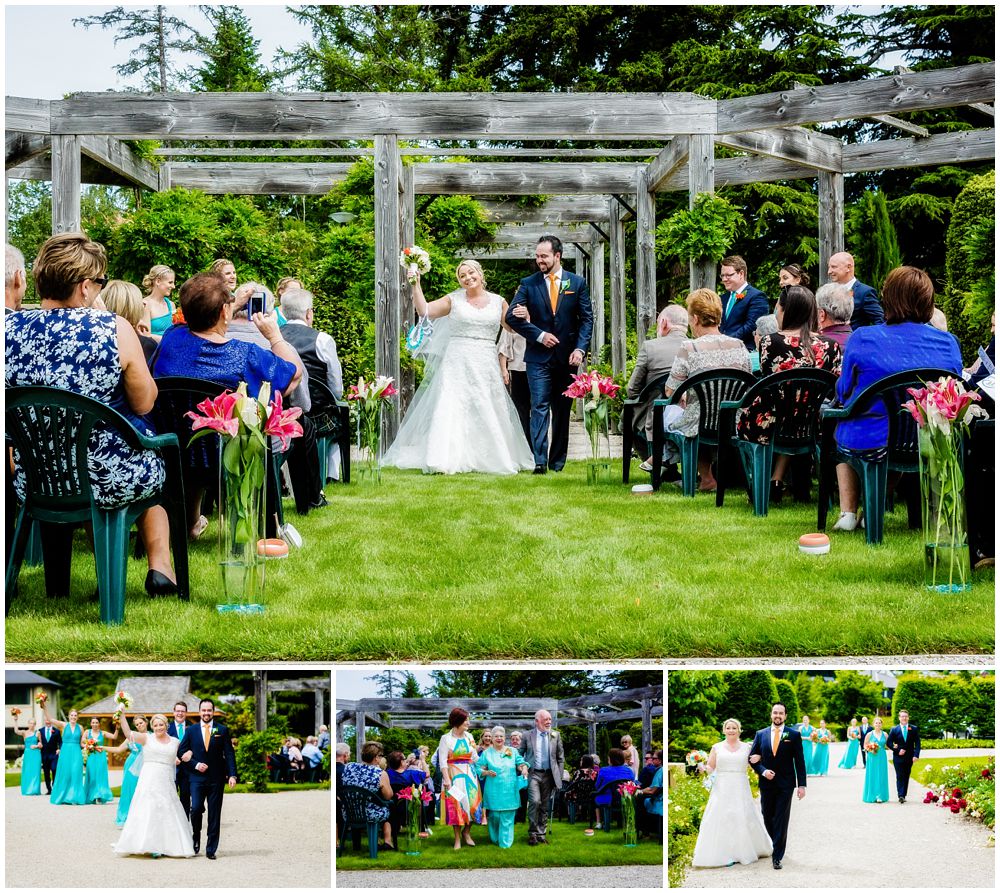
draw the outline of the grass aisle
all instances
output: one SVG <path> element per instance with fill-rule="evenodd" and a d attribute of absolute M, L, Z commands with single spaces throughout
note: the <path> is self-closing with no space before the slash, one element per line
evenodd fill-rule
<path fill-rule="evenodd" d="M 125 625 L 105 628 L 97 620 L 97 605 L 87 600 L 95 585 L 93 563 L 80 536 L 75 555 L 71 598 L 47 600 L 41 568 L 21 570 L 21 591 L 6 622 L 6 657 L 11 661 L 194 660 L 396 660 L 567 658 L 586 659 L 867 654 L 990 653 L 994 647 L 994 571 L 978 572 L 972 592 L 944 597 L 923 592 L 920 533 L 907 530 L 904 507 L 887 517 L 885 545 L 867 548 L 862 533 L 833 535 L 833 553 L 817 559 L 797 552 L 798 535 L 815 529 L 815 507 L 787 505 L 774 509 L 767 518 L 754 519 L 741 492 L 730 491 L 725 508 L 715 509 L 714 496 L 684 497 L 670 485 L 654 497 L 635 497 L 621 483 L 588 488 L 583 463 L 576 462 L 561 474 L 504 478 L 481 475 L 425 476 L 415 472 L 386 471 L 381 488 L 328 485 L 329 507 L 299 519 L 286 500 L 286 511 L 306 540 L 303 550 L 268 566 L 267 615 L 247 618 L 217 615 L 218 578 L 214 524 L 191 549 L 192 601 L 150 600 L 143 594 L 144 562 L 130 561 Z"/>

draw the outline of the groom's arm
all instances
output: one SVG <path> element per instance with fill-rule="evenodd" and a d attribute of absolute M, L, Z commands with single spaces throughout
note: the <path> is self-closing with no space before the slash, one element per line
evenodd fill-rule
<path fill-rule="evenodd" d="M 236 778 L 237 774 L 234 749 L 232 743 L 232 739 L 228 729 L 223 727 L 221 736 L 223 740 L 223 754 L 227 770 L 227 776 L 230 778 Z"/>
<path fill-rule="evenodd" d="M 754 740 L 752 744 L 749 756 L 762 756 L 762 751 L 760 738 L 760 734 L 755 734 Z M 760 776 L 764 770 L 763 761 L 761 760 L 755 763 L 749 763 L 754 772 Z"/>
<path fill-rule="evenodd" d="M 509 327 L 530 342 L 537 342 L 544 332 L 539 327 L 530 321 L 521 319 L 512 313 L 516 306 L 527 306 L 527 289 L 523 280 L 519 285 L 515 294 L 509 305 L 505 320 Z"/>
<path fill-rule="evenodd" d="M 803 747 L 801 735 L 795 732 L 793 739 L 794 744 L 793 749 L 793 760 L 797 782 L 797 787 L 804 788 L 807 786 L 807 776 L 805 764 Z"/>

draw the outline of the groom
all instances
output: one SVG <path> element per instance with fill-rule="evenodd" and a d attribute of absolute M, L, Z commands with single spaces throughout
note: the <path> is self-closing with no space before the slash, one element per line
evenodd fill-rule
<path fill-rule="evenodd" d="M 567 457 L 571 398 L 562 396 L 577 369 L 583 362 L 590 343 L 593 317 L 588 285 L 583 278 L 561 268 L 562 244 L 558 237 L 545 235 L 536 244 L 535 261 L 539 271 L 521 281 L 506 315 L 507 324 L 526 339 L 525 364 L 531 401 L 530 432 L 535 464 L 534 474 L 544 474 L 548 468 L 556 472 L 563 470 Z M 548 437 L 550 414 L 552 423 L 552 442 L 549 448 Z"/>
<path fill-rule="evenodd" d="M 219 842 L 221 814 L 224 787 L 227 781 L 230 788 L 236 785 L 235 757 L 228 729 L 214 720 L 215 707 L 212 699 L 201 699 L 199 706 L 200 723 L 188 727 L 178 748 L 177 756 L 184 763 L 189 774 L 190 794 L 190 817 L 192 825 L 194 853 L 200 852 L 202 819 L 207 802 L 208 822 L 206 857 L 214 861 Z"/>
<path fill-rule="evenodd" d="M 909 713 L 905 710 L 901 710 L 898 715 L 899 723 L 890 730 L 886 742 L 886 746 L 892 753 L 892 757 L 896 778 L 897 792 L 899 803 L 904 803 L 907 795 L 910 776 L 913 763 L 919 758 L 921 742 L 918 727 L 909 723 Z"/>
<path fill-rule="evenodd" d="M 774 869 L 781 869 L 786 844 L 793 790 L 797 788 L 798 799 L 802 799 L 806 792 L 806 771 L 801 736 L 798 731 L 785 727 L 786 708 L 778 702 L 771 709 L 771 726 L 757 731 L 750 753 L 750 761 L 753 769 L 759 776 L 760 803 L 766 829 L 772 840 L 772 861 Z"/>

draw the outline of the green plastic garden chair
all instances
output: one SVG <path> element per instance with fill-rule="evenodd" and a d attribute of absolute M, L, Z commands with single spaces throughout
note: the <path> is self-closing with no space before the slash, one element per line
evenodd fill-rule
<path fill-rule="evenodd" d="M 348 833 L 356 831 L 367 831 L 369 854 L 369 858 L 377 860 L 381 821 L 368 819 L 367 805 L 383 806 L 391 811 L 393 803 L 368 789 L 352 785 L 337 785 L 337 797 L 343 807 L 345 819 L 341 827 L 340 839 L 337 853 L 338 857 L 343 851 Z"/>
<path fill-rule="evenodd" d="M 338 400 L 326 384 L 310 376 L 309 383 L 310 397 L 314 408 L 320 406 L 325 408 L 319 411 L 314 410 L 309 414 L 316 426 L 317 447 L 320 466 L 321 484 L 325 486 L 327 479 L 327 457 L 329 445 L 334 441 L 339 445 L 341 460 L 341 483 L 350 483 L 350 450 L 351 446 L 350 409 L 346 401 Z"/>
<path fill-rule="evenodd" d="M 917 425 L 908 412 L 900 408 L 909 398 L 907 387 L 919 388 L 942 377 L 956 377 L 954 372 L 932 368 L 925 368 L 896 373 L 879 380 L 863 390 L 845 407 L 824 406 L 820 413 L 820 435 L 819 493 L 817 526 L 820 531 L 825 531 L 830 501 L 835 485 L 835 467 L 840 462 L 847 462 L 858 474 L 862 490 L 862 505 L 864 514 L 866 542 L 870 545 L 883 542 L 888 472 L 915 473 L 919 470 Z M 867 460 L 838 451 L 834 433 L 839 422 L 857 418 L 870 411 L 877 402 L 883 403 L 888 413 L 888 437 L 884 456 L 877 460 Z"/>
<path fill-rule="evenodd" d="M 837 377 L 828 370 L 805 367 L 775 373 L 756 382 L 746 391 L 741 400 L 723 402 L 720 409 L 720 432 L 729 432 L 742 463 L 750 493 L 754 516 L 764 516 L 768 514 L 773 457 L 775 453 L 782 455 L 809 455 L 817 452 L 820 405 L 834 393 Z M 775 425 L 769 429 L 770 439 L 764 444 L 749 441 L 738 436 L 735 423 L 738 410 L 751 406 L 759 396 L 763 407 L 775 414 Z M 724 469 L 725 456 L 731 452 L 720 448 L 716 505 L 720 508 L 724 503 L 726 475 Z M 784 411 L 777 413 L 775 407 L 779 407 Z"/>
<path fill-rule="evenodd" d="M 178 440 L 172 433 L 150 437 L 140 434 L 124 416 L 99 401 L 61 389 L 46 387 L 15 387 L 6 389 L 6 424 L 26 479 L 25 499 L 18 515 L 13 544 L 6 571 L 6 596 L 8 609 L 27 546 L 30 528 L 34 522 L 63 525 L 92 522 L 101 619 L 106 625 L 123 623 L 128 537 L 132 524 L 143 511 L 160 503 L 167 509 L 179 598 L 189 599 L 187 532 Z M 149 498 L 108 510 L 95 504 L 87 469 L 88 445 L 95 425 L 111 428 L 135 451 L 150 449 L 160 452 L 166 467 L 166 479 L 160 490 Z M 59 570 L 68 585 L 71 555 L 58 556 Z M 50 554 L 47 569 L 58 560 Z"/>
<path fill-rule="evenodd" d="M 638 440 L 648 447 L 645 437 L 634 430 L 635 416 L 638 409 L 651 401 L 657 395 L 662 396 L 664 386 L 669 377 L 669 372 L 648 382 L 637 397 L 624 400 L 621 427 L 623 439 L 623 483 L 629 483 L 631 462 L 633 446 Z"/>

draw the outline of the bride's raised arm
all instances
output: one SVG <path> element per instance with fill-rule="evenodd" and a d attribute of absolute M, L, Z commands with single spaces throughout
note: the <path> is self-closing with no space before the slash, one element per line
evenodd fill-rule
<path fill-rule="evenodd" d="M 141 745 L 146 745 L 148 738 L 148 733 L 143 733 L 136 731 L 130 729 L 124 712 L 121 718 L 121 725 L 126 740 L 130 739 Z"/>
<path fill-rule="evenodd" d="M 451 308 L 451 298 L 446 296 L 428 303 L 422 291 L 419 272 L 411 289 L 414 302 L 414 307 L 419 316 L 435 319 L 449 315 Z"/>

